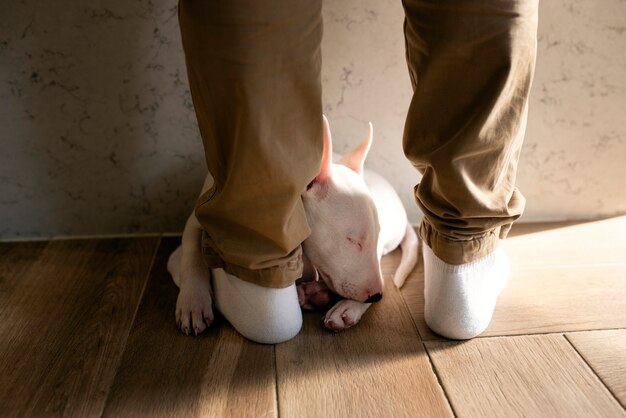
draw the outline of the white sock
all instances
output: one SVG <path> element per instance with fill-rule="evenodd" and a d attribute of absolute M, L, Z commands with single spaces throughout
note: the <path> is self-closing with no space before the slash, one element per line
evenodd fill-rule
<path fill-rule="evenodd" d="M 245 337 L 258 343 L 275 344 L 289 340 L 298 334 L 302 326 L 302 315 L 295 284 L 285 288 L 267 288 L 247 282 L 227 273 L 222 269 L 212 269 L 214 295 L 217 308 L 236 330 Z"/>
<path fill-rule="evenodd" d="M 447 338 L 460 340 L 472 338 L 482 333 L 490 323 L 498 296 L 504 287 L 510 270 L 509 262 L 505 253 L 500 247 L 490 254 L 472 262 L 460 265 L 450 265 L 439 259 L 427 245 L 423 245 L 425 276 L 425 320 L 430 329 Z"/>

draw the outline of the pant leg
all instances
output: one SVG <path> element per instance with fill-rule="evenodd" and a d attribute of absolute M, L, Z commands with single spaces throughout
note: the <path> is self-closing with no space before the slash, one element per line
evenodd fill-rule
<path fill-rule="evenodd" d="M 321 0 L 266 1 L 246 0 L 213 1 L 181 0 L 179 4 L 179 18 L 190 86 L 205 151 L 207 165 L 215 184 L 197 200 L 195 214 L 203 228 L 203 252 L 210 268 L 221 267 L 235 276 L 262 286 L 285 287 L 293 283 L 302 272 L 301 243 L 310 233 L 300 195 L 312 178 L 318 173 L 322 154 L 321 57 L 320 50 L 322 33 Z"/>
<path fill-rule="evenodd" d="M 439 258 L 450 264 L 463 264 L 487 255 L 496 248 L 499 238 L 505 238 L 512 222 L 522 214 L 525 199 L 515 186 L 516 171 L 526 125 L 528 99 L 536 58 L 537 0 L 404 0 L 406 53 L 414 93 L 406 120 L 403 143 L 406 156 L 423 175 L 421 182 L 415 188 L 416 201 L 425 216 L 420 227 L 420 236 Z"/>

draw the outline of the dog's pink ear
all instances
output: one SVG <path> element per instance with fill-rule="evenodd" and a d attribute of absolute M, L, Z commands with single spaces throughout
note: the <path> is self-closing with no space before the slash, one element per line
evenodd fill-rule
<path fill-rule="evenodd" d="M 322 115 L 323 119 L 323 153 L 319 177 L 324 178 L 329 178 L 331 174 L 332 166 L 332 139 L 331 132 L 328 120 L 325 115 Z"/>
<path fill-rule="evenodd" d="M 332 164 L 332 140 L 331 133 L 329 125 L 327 118 L 323 114 L 323 152 L 321 164 L 319 173 L 315 180 L 322 181 L 327 180 L 331 176 Z"/>
<path fill-rule="evenodd" d="M 372 143 L 373 137 L 373 126 L 370 121 L 367 134 L 359 145 L 344 155 L 338 163 L 346 166 L 356 172 L 358 174 L 362 176 L 364 163 Z"/>
<path fill-rule="evenodd" d="M 332 168 L 332 139 L 329 124 L 327 118 L 323 114 L 323 150 L 322 157 L 319 174 L 313 179 L 307 188 L 308 191 L 314 183 L 324 183 L 328 181 L 331 176 Z"/>

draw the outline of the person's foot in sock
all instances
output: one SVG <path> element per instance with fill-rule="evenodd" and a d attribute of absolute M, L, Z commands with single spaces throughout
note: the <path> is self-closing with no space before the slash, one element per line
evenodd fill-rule
<path fill-rule="evenodd" d="M 505 253 L 500 247 L 490 254 L 467 264 L 455 265 L 448 264 L 437 257 L 427 245 L 423 245 L 425 277 L 425 320 L 430 329 L 447 338 L 461 340 L 472 338 L 482 333 L 490 323 L 498 296 L 504 287 L 510 270 L 509 262 Z"/>

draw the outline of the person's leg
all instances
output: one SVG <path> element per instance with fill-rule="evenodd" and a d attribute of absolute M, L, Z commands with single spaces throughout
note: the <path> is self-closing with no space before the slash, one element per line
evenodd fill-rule
<path fill-rule="evenodd" d="M 499 240 L 505 238 L 512 222 L 522 214 L 525 200 L 515 186 L 516 170 L 526 124 L 528 98 L 536 57 L 537 0 L 478 0 L 422 1 L 404 0 L 406 52 L 414 94 L 407 117 L 403 142 L 405 154 L 423 176 L 415 191 L 416 202 L 425 215 L 420 227 L 420 236 L 424 240 L 426 321 L 434 331 L 451 338 L 471 338 L 484 330 L 490 321 L 495 301 L 508 275 L 508 263 L 503 252 L 498 250 Z"/>
<path fill-rule="evenodd" d="M 179 4 L 179 19 L 190 87 L 205 151 L 206 163 L 214 181 L 199 197 L 195 209 L 203 258 L 208 267 L 221 272 L 217 281 L 216 302 L 227 319 L 248 338 L 263 342 L 283 340 L 298 330 L 298 298 L 293 284 L 302 273 L 302 256 L 301 243 L 310 233 L 300 194 L 319 171 L 322 153 L 321 58 L 320 52 L 322 33 L 321 0 L 271 1 L 235 0 L 226 2 L 181 0 Z M 179 279 L 181 289 L 177 309 L 183 329 L 203 330 L 193 306 L 209 306 L 210 297 L 205 290 L 199 297 L 196 290 L 208 288 L 208 274 Z M 253 319 L 251 329 L 247 328 L 236 312 Z M 275 316 L 286 312 L 292 316 L 281 323 Z M 181 261 L 195 257 L 195 253 L 183 252 Z M 246 302 L 254 301 L 258 296 L 258 310 Z M 188 270 L 182 262 L 181 275 Z M 258 328 L 258 336 L 252 334 L 252 328 Z M 245 312 L 244 305 L 253 310 Z"/>
<path fill-rule="evenodd" d="M 322 150 L 321 61 L 320 51 L 322 28 L 320 0 L 270 1 L 236 0 L 225 2 L 180 0 L 179 17 L 190 88 L 203 141 L 208 169 L 214 179 L 214 185 L 198 199 L 195 214 L 204 231 L 202 242 L 205 259 L 211 268 L 222 268 L 241 279 L 263 286 L 279 288 L 290 286 L 302 273 L 301 243 L 310 233 L 300 195 L 319 170 Z"/>

